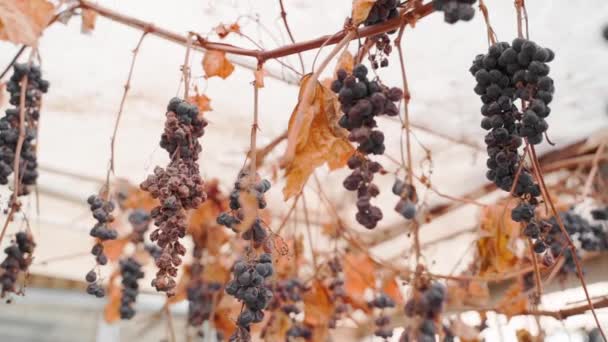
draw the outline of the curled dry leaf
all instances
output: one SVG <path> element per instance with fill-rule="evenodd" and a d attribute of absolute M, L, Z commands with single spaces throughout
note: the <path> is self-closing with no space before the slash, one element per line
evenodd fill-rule
<path fill-rule="evenodd" d="M 336 74 L 338 70 L 342 69 L 346 71 L 351 75 L 354 67 L 354 58 L 352 54 L 347 50 L 344 50 L 342 54 L 340 56 L 338 60 L 335 69 Z"/>
<path fill-rule="evenodd" d="M 226 79 L 234 70 L 234 66 L 226 57 L 225 52 L 213 50 L 208 50 L 205 54 L 202 63 L 207 78 L 215 76 L 221 77 L 222 79 Z"/>
<path fill-rule="evenodd" d="M 332 127 L 333 120 L 337 116 L 335 112 L 337 100 L 330 90 L 324 87 L 318 82 L 315 89 L 312 103 L 306 103 L 302 101 L 302 94 L 307 85 L 310 75 L 307 75 L 302 79 L 298 103 L 293 112 L 289 124 L 289 130 L 293 129 L 296 114 L 301 106 L 305 106 L 302 124 L 297 134 L 295 156 L 285 167 L 286 184 L 283 190 L 283 195 L 286 200 L 299 193 L 314 170 L 325 163 L 333 170 L 344 166 L 354 150 L 343 133 L 339 133 L 341 128 Z"/>
<path fill-rule="evenodd" d="M 120 272 L 116 271 L 112 273 L 108 282 L 108 287 L 106 292 L 106 296 L 108 300 L 104 308 L 104 320 L 108 323 L 112 323 L 120 319 L 121 293 L 121 288 L 116 280 Z"/>
<path fill-rule="evenodd" d="M 97 12 L 94 11 L 89 9 L 85 9 L 83 10 L 82 11 L 82 17 L 81 32 L 85 34 L 88 34 L 92 32 L 95 28 L 96 20 L 97 16 Z"/>
<path fill-rule="evenodd" d="M 16 44 L 24 44 L 30 46 L 36 46 L 38 39 L 52 18 L 54 13 L 55 7 L 51 2 L 44 0 L 0 0 L 0 40 L 7 40 Z"/>
<path fill-rule="evenodd" d="M 238 23 L 233 23 L 229 25 L 228 25 L 221 23 L 219 25 L 214 28 L 215 33 L 222 39 L 229 35 L 231 33 L 235 33 L 240 34 L 240 27 Z"/>
<path fill-rule="evenodd" d="M 315 328 L 327 329 L 330 316 L 332 315 L 334 308 L 333 302 L 331 301 L 329 291 L 320 280 L 314 279 L 310 287 L 310 290 L 305 292 L 303 295 L 303 300 L 305 308 L 305 312 L 304 323 Z"/>
<path fill-rule="evenodd" d="M 366 20 L 376 0 L 353 0 L 352 11 L 352 21 L 353 25 L 357 26 L 361 23 Z"/>
<path fill-rule="evenodd" d="M 213 326 L 216 330 L 220 332 L 225 336 L 231 336 L 237 328 L 235 321 L 236 318 L 239 314 L 240 306 L 233 305 L 234 303 L 228 296 L 224 296 L 220 301 L 218 306 L 215 310 L 215 313 L 213 319 Z"/>
<path fill-rule="evenodd" d="M 480 237 L 477 242 L 477 247 L 479 270 L 480 275 L 508 272 L 517 266 L 519 259 L 513 250 L 513 243 L 519 235 L 520 227 L 518 223 L 511 220 L 510 213 L 514 204 L 505 205 L 504 203 L 496 205 L 483 207 L 481 216 Z"/>
<path fill-rule="evenodd" d="M 195 95 L 188 97 L 187 101 L 192 104 L 196 105 L 201 113 L 203 112 L 212 111 L 212 106 L 211 108 L 210 103 L 211 99 L 204 94 L 200 94 L 197 87 L 195 87 Z"/>

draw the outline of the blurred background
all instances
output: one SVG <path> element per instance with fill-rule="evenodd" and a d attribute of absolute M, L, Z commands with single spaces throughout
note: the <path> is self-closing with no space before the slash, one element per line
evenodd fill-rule
<path fill-rule="evenodd" d="M 39 193 L 24 200 L 24 214 L 19 214 L 6 235 L 12 237 L 29 219 L 37 244 L 36 257 L 30 271 L 24 296 L 14 296 L 9 304 L 0 304 L 0 341 L 168 341 L 167 321 L 161 312 L 165 298 L 147 286 L 137 301 L 138 316 L 131 321 L 108 324 L 103 321 L 104 300 L 85 295 L 83 277 L 93 264 L 89 252 L 93 242 L 88 233 L 93 222 L 85 199 L 104 184 L 110 153 L 110 138 L 134 49 L 142 32 L 99 17 L 91 34 L 81 34 L 80 18 L 74 17 L 65 25 L 58 23 L 46 30 L 40 41 L 43 75 L 52 84 L 44 100 L 39 135 Z M 474 56 L 488 48 L 484 20 L 478 12 L 472 21 L 449 25 L 436 12 L 406 31 L 402 42 L 412 99 L 409 111 L 415 137 L 413 166 L 432 180 L 433 188 L 458 197 L 485 184 L 485 149 L 479 121 L 479 99 L 473 92 L 474 80 L 467 71 Z M 608 93 L 608 45 L 601 33 L 608 20 L 608 1 L 535 0 L 527 3 L 531 39 L 555 51 L 556 57 L 550 68 L 557 90 L 549 122 L 549 135 L 555 146 L 544 143 L 539 147 L 541 154 L 587 138 L 606 139 Z M 137 185 L 158 165 L 165 165 L 168 157 L 158 145 L 167 100 L 179 93 L 185 48 L 148 34 L 141 45 L 116 141 L 115 176 Z M 202 53 L 193 50 L 190 58 L 194 84 L 211 99 L 212 110 L 204 115 L 210 123 L 201 141 L 203 148 L 199 166 L 205 179 L 218 178 L 223 189 L 229 191 L 247 152 L 253 105 L 253 60 L 230 56 L 237 69 L 227 80 L 203 78 Z M 131 1 L 103 0 L 97 3 L 184 35 L 190 30 L 205 35 L 219 25 L 237 22 L 248 37 L 267 50 L 289 43 L 280 15 L 279 1 L 229 0 Z M 467 249 L 478 233 L 479 207 L 469 204 L 424 226 L 422 237 L 428 267 L 437 274 L 464 269 L 475 255 Z M 300 75 L 274 61 L 268 61 L 265 87 L 260 92 L 259 146 L 265 145 L 284 132 L 297 98 Z M 297 42 L 339 32 L 352 6 L 349 0 L 320 1 L 284 0 L 289 23 Z M 382 239 L 371 251 L 380 259 L 406 263 L 411 244 L 399 216 L 388 209 L 382 226 L 372 233 L 352 222 L 353 230 L 373 239 L 384 231 L 390 238 Z M 550 318 L 540 318 L 548 341 L 585 341 L 594 324 L 590 315 L 580 315 L 561 322 Z M 354 217 L 356 196 L 341 189 L 346 170 L 330 173 L 323 169 L 320 173 L 325 192 L 345 217 Z M 516 19 L 513 1 L 485 0 L 498 40 L 510 40 L 516 36 Z M 534 332 L 533 318 L 521 317 L 510 320 L 503 316 L 491 316 L 483 335 L 487 341 L 517 341 L 516 330 L 525 326 Z M 279 176 L 267 198 L 274 215 L 281 218 L 289 209 L 289 203 L 283 203 L 281 173 L 276 164 L 285 147 L 283 143 L 269 157 L 260 172 L 265 177 Z M 546 290 L 542 308 L 556 309 L 585 298 L 575 278 Z M 590 294 L 605 294 L 608 289 L 608 256 L 604 255 L 587 267 Z M 387 137 L 387 154 L 398 156 L 400 124 L 386 119 L 380 123 Z M 171 307 L 178 341 L 184 340 L 186 302 Z M 377 71 L 387 85 L 401 85 L 396 52 L 389 58 L 394 67 Z M 0 65 L 7 65 L 20 47 L 0 41 Z M 373 341 L 374 337 L 354 335 L 352 326 L 339 331 L 335 341 Z M 307 71 L 331 49 L 324 48 L 317 57 L 315 50 L 301 54 Z M 435 192 L 428 190 L 422 193 L 429 207 L 447 202 Z M 232 34 L 226 42 L 253 48 L 250 40 Z M 376 201 L 384 208 L 395 206 L 389 190 Z M 389 189 L 395 177 L 388 175 L 378 178 L 379 187 Z M 597 310 L 604 329 L 608 329 L 608 309 Z M 492 203 L 501 194 L 491 193 L 477 200 L 483 203 Z M 462 318 L 472 324 L 480 323 L 478 315 L 463 313 Z M 283 59 L 299 71 L 299 62 L 296 55 Z M 0 199 L 5 206 L 10 194 L 4 190 Z M 320 239 L 320 229 L 314 229 L 312 240 Z M 313 213 L 319 205 L 311 195 Z M 323 221 L 318 209 L 314 221 Z M 354 41 L 349 50 L 355 53 L 357 45 Z M 433 155 L 429 164 L 426 150 Z M 454 257 L 464 254 L 462 262 Z"/>

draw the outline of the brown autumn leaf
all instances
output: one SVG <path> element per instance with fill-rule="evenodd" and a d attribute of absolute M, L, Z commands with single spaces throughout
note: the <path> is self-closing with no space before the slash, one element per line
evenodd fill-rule
<path fill-rule="evenodd" d="M 476 305 L 481 306 L 487 304 L 490 298 L 490 294 L 488 286 L 486 282 L 477 281 L 473 279 L 468 285 L 467 291 L 467 295 L 465 303 L 469 305 Z"/>
<path fill-rule="evenodd" d="M 273 317 L 268 321 L 268 325 L 263 329 L 263 336 L 261 336 L 265 342 L 271 342 L 282 341 L 286 340 L 286 334 L 292 324 L 291 318 L 282 311 L 278 310 L 273 313 Z"/>
<path fill-rule="evenodd" d="M 192 104 L 196 105 L 201 113 L 204 112 L 211 111 L 213 110 L 211 106 L 210 105 L 211 99 L 204 94 L 199 94 L 198 89 L 199 88 L 195 88 L 195 95 L 188 97 L 187 101 Z"/>
<path fill-rule="evenodd" d="M 254 72 L 255 80 L 255 86 L 258 88 L 264 88 L 264 78 L 265 72 L 263 68 L 259 68 Z"/>
<path fill-rule="evenodd" d="M 366 20 L 376 0 L 353 0 L 352 11 L 352 21 L 353 25 L 357 26 L 361 23 Z"/>
<path fill-rule="evenodd" d="M 225 52 L 213 50 L 208 50 L 205 54 L 202 63 L 207 78 L 215 76 L 221 77 L 222 79 L 226 79 L 234 70 L 234 66 L 226 57 Z"/>
<path fill-rule="evenodd" d="M 374 274 L 376 269 L 375 264 L 368 254 L 346 254 L 344 257 L 344 262 L 343 267 L 345 279 L 345 284 L 344 286 L 346 294 L 352 297 L 362 297 L 367 288 L 373 288 L 375 284 L 375 276 Z"/>
<path fill-rule="evenodd" d="M 318 83 L 315 89 L 312 103 L 308 104 L 302 102 L 301 97 L 309 79 L 309 74 L 302 79 L 298 104 L 296 106 L 289 121 L 289 129 L 292 129 L 299 106 L 304 106 L 304 117 L 300 130 L 297 135 L 295 155 L 292 161 L 285 166 L 286 185 L 283 190 L 283 195 L 286 200 L 299 193 L 314 170 L 327 162 L 330 171 L 342 167 L 355 150 L 346 138 L 338 135 L 332 125 L 332 114 L 335 109 L 334 104 L 338 101 L 330 91 Z"/>
<path fill-rule="evenodd" d="M 203 272 L 203 277 L 206 282 L 216 282 L 222 284 L 227 283 L 230 278 L 230 266 L 225 264 L 224 262 L 227 258 L 216 258 L 214 262 L 210 263 L 206 263 Z"/>
<path fill-rule="evenodd" d="M 217 34 L 220 39 L 222 39 L 229 35 L 231 33 L 235 33 L 240 34 L 240 27 L 238 23 L 233 23 L 229 25 L 228 25 L 221 23 L 219 25 L 214 28 L 215 33 Z"/>
<path fill-rule="evenodd" d="M 385 277 L 383 281 L 382 287 L 382 291 L 395 301 L 396 304 L 399 305 L 405 303 L 400 289 L 398 283 L 398 281 L 395 275 L 390 276 L 392 277 Z"/>
<path fill-rule="evenodd" d="M 222 297 L 225 299 L 220 301 L 220 303 L 216 309 L 213 319 L 213 327 L 220 332 L 225 336 L 231 336 L 237 328 L 235 320 L 238 315 L 240 310 L 240 306 L 232 305 L 235 303 L 226 297 Z"/>
<path fill-rule="evenodd" d="M 119 198 L 118 203 L 121 209 L 143 209 L 149 212 L 159 204 L 158 200 L 153 198 L 148 192 L 142 190 L 137 186 L 134 185 L 123 179 L 117 179 L 112 186 L 115 190 L 116 196 Z"/>
<path fill-rule="evenodd" d="M 477 251 L 478 255 L 477 260 L 479 267 L 479 274 L 482 275 L 507 272 L 516 267 L 519 261 L 517 256 L 511 248 L 513 242 L 519 235 L 520 229 L 520 224 L 511 220 L 510 211 L 515 204 L 508 202 L 507 206 L 503 203 L 491 206 L 487 206 L 482 209 L 480 230 L 480 237 L 477 242 Z"/>
<path fill-rule="evenodd" d="M 170 305 L 181 302 L 187 298 L 187 290 L 190 280 L 191 275 L 190 266 L 183 266 L 183 271 L 177 282 L 175 289 L 175 295 L 166 298 L 166 304 Z"/>
<path fill-rule="evenodd" d="M 239 195 L 239 201 L 244 216 L 240 223 L 236 226 L 236 230 L 240 232 L 244 232 L 251 228 L 257 217 L 258 211 L 258 203 L 257 199 L 255 195 L 247 191 L 241 191 Z"/>
<path fill-rule="evenodd" d="M 513 316 L 518 315 L 527 310 L 530 304 L 528 297 L 528 295 L 524 293 L 521 282 L 514 283 L 508 288 L 503 297 L 498 303 L 497 308 L 500 313 L 505 314 L 509 318 Z"/>
<path fill-rule="evenodd" d="M 81 32 L 85 34 L 89 34 L 90 33 L 95 29 L 97 14 L 98 13 L 94 11 L 89 9 L 83 9 L 82 11 L 82 15 Z"/>
<path fill-rule="evenodd" d="M 0 40 L 7 40 L 16 44 L 24 44 L 30 46 L 36 46 L 38 39 L 52 18 L 54 13 L 55 7 L 51 2 L 44 0 L 0 0 Z"/>
<path fill-rule="evenodd" d="M 333 301 L 331 301 L 329 291 L 320 280 L 314 280 L 310 286 L 310 290 L 305 292 L 303 295 L 303 299 L 305 311 L 304 323 L 314 327 L 323 327 L 328 325 L 329 319 L 334 309 Z"/>
<path fill-rule="evenodd" d="M 121 293 L 121 288 L 116 281 L 116 279 L 120 272 L 116 271 L 112 273 L 109 279 L 106 297 L 109 298 L 104 308 L 104 320 L 108 323 L 112 323 L 120 319 Z"/>
<path fill-rule="evenodd" d="M 126 237 L 120 238 L 119 239 L 103 241 L 102 243 L 104 247 L 104 253 L 107 257 L 109 261 L 117 261 L 120 257 L 126 245 L 129 243 L 130 239 L 127 235 Z"/>
<path fill-rule="evenodd" d="M 343 50 L 345 51 L 340 55 L 335 68 L 336 74 L 338 70 L 342 69 L 346 71 L 351 75 L 354 67 L 354 58 L 352 54 L 347 50 Z"/>

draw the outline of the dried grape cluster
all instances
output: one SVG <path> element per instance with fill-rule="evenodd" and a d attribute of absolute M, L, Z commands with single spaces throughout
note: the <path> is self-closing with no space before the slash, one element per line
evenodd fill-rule
<path fill-rule="evenodd" d="M 121 319 L 130 320 L 135 314 L 135 310 L 132 305 L 135 303 L 139 288 L 138 280 L 144 277 L 141 264 L 137 262 L 134 258 L 130 257 L 120 261 L 120 271 L 122 279 L 122 292 L 120 309 L 119 310 Z"/>
<path fill-rule="evenodd" d="M 8 293 L 17 293 L 16 285 L 20 272 L 27 272 L 32 260 L 32 254 L 36 245 L 33 240 L 31 235 L 25 232 L 18 232 L 15 237 L 15 239 L 4 251 L 6 256 L 0 265 L 0 283 L 2 287 L 1 296 L 2 298 Z"/>
<path fill-rule="evenodd" d="M 433 0 L 433 5 L 435 9 L 444 13 L 444 20 L 446 23 L 453 24 L 459 21 L 470 21 L 474 17 L 475 11 L 472 5 L 476 3 L 476 0 Z"/>
<path fill-rule="evenodd" d="M 26 185 L 19 188 L 19 195 L 25 195 L 29 193 L 27 186 L 35 184 L 38 176 L 36 150 L 37 129 L 40 112 L 42 94 L 48 92 L 49 82 L 41 78 L 41 72 L 40 67 L 17 63 L 13 65 L 13 73 L 5 88 L 10 94 L 9 103 L 15 107 L 5 110 L 5 116 L 0 119 L 0 184 L 8 184 L 8 178 L 14 171 L 14 164 L 20 131 L 20 107 L 22 87 L 21 82 L 27 78 L 27 86 L 25 90 L 24 109 L 24 138 L 20 153 L 19 176 L 20 184 Z"/>
<path fill-rule="evenodd" d="M 201 146 L 198 140 L 204 133 L 204 129 L 207 123 L 200 115 L 197 107 L 178 98 L 173 98 L 168 104 L 164 131 L 161 137 L 160 146 L 169 153 L 171 160 L 166 168 L 156 167 L 153 173 L 139 186 L 145 191 L 149 192 L 153 198 L 157 198 L 161 203 L 150 212 L 156 228 L 149 237 L 162 249 L 162 253 L 155 261 L 159 269 L 151 284 L 159 291 L 166 292 L 169 296 L 173 295 L 176 284 L 177 267 L 181 264 L 181 256 L 185 255 L 186 249 L 178 240 L 185 236 L 187 227 L 186 210 L 197 208 L 207 197 L 203 189 L 203 179 L 201 178 L 197 161 Z"/>
<path fill-rule="evenodd" d="M 447 296 L 447 292 L 445 286 L 438 282 L 432 282 L 422 288 L 418 289 L 414 296 L 407 301 L 405 305 L 405 313 L 407 317 L 419 316 L 422 320 L 416 331 L 406 329 L 399 340 L 401 342 L 411 341 L 409 336 L 413 334 L 416 338 L 416 341 L 427 342 L 436 341 L 435 336 L 437 332 L 436 324 L 443 309 Z"/>
<path fill-rule="evenodd" d="M 243 261 L 236 262 L 232 269 L 233 279 L 226 284 L 225 292 L 234 297 L 245 304 L 245 308 L 240 314 L 237 321 L 239 327 L 248 331 L 250 324 L 262 322 L 264 315 L 264 310 L 268 305 L 273 296 L 273 292 L 269 286 L 265 284 L 267 278 L 271 276 L 274 272 L 272 264 L 272 258 L 270 254 L 261 254 L 258 259 L 249 262 Z"/>
<path fill-rule="evenodd" d="M 399 0 L 379 0 L 374 3 L 368 15 L 368 16 L 364 22 L 364 26 L 368 26 L 378 24 L 395 18 L 399 16 L 398 8 L 399 4 Z M 389 56 L 392 51 L 392 47 L 389 35 L 395 32 L 395 30 L 376 35 L 370 38 L 375 44 L 376 52 L 367 54 L 373 69 L 378 69 L 378 67 L 386 67 L 389 63 L 387 56 Z"/>
<path fill-rule="evenodd" d="M 113 202 L 105 200 L 97 195 L 91 195 L 87 200 L 93 217 L 98 221 L 90 231 L 90 235 L 96 239 L 96 242 L 92 248 L 91 253 L 96 259 L 96 264 L 101 265 L 107 265 L 108 259 L 104 252 L 103 241 L 113 240 L 117 238 L 117 232 L 108 225 L 115 219 L 111 212 L 115 209 Z M 93 269 L 86 274 L 85 279 L 89 283 L 86 290 L 88 294 L 93 295 L 100 298 L 105 296 L 105 291 L 103 287 L 98 281 L 97 274 Z"/>
<path fill-rule="evenodd" d="M 336 327 L 337 323 L 348 310 L 348 307 L 346 303 L 346 291 L 344 287 L 343 272 L 342 264 L 338 257 L 334 257 L 327 262 L 331 273 L 329 287 L 331 300 L 334 304 L 334 311 L 333 311 L 329 321 L 329 327 L 333 329 Z"/>
<path fill-rule="evenodd" d="M 393 335 L 393 330 L 390 326 L 390 317 L 385 314 L 384 309 L 391 308 L 395 307 L 395 303 L 389 296 L 382 292 L 381 291 L 368 305 L 373 308 L 380 309 L 381 311 L 380 315 L 374 321 L 376 328 L 374 335 L 385 339 L 390 339 Z"/>
<path fill-rule="evenodd" d="M 588 252 L 603 251 L 608 251 L 608 229 L 604 222 L 593 224 L 572 210 L 560 212 L 561 220 L 572 241 L 577 245 L 577 255 L 580 250 Z M 565 258 L 564 265 L 560 271 L 563 273 L 577 273 L 574 257 L 579 258 L 579 255 L 575 256 L 572 253 L 555 217 L 552 217 L 542 224 L 542 230 L 540 238 L 549 249 L 554 259 L 563 254 Z M 605 221 L 608 217 L 607 210 L 597 209 L 590 212 L 595 220 Z"/>
<path fill-rule="evenodd" d="M 261 180 L 256 176 L 255 184 L 249 176 L 249 172 L 244 170 L 239 173 L 238 178 L 234 185 L 234 188 L 230 194 L 230 202 L 229 200 L 230 211 L 221 213 L 217 218 L 217 223 L 231 229 L 237 233 L 240 231 L 239 226 L 245 217 L 245 210 L 241 205 L 241 199 L 243 194 L 254 197 L 257 204 L 257 208 L 264 209 L 267 204 L 264 195 L 271 187 L 271 183 L 265 179 Z M 250 227 L 243 227 L 242 237 L 246 240 L 252 240 L 255 246 L 260 246 L 267 238 L 268 234 L 260 218 L 256 217 L 253 221 Z"/>
<path fill-rule="evenodd" d="M 355 67 L 350 75 L 342 69 L 337 72 L 337 79 L 333 81 L 331 88 L 338 96 L 343 114 L 338 124 L 350 132 L 348 137 L 350 141 L 358 143 L 357 153 L 348 160 L 348 166 L 353 172 L 344 180 L 343 184 L 346 189 L 352 191 L 357 191 L 357 204 L 358 212 L 356 216 L 357 221 L 368 229 L 374 228 L 383 216 L 379 207 L 371 205 L 370 200 L 379 194 L 379 188 L 372 183 L 374 174 L 382 169 L 380 164 L 367 158 L 369 154 L 383 154 L 385 150 L 384 135 L 380 130 L 374 129 L 377 125 L 375 117 L 381 115 L 394 116 L 398 114 L 398 109 L 395 103 L 403 97 L 403 91 L 397 87 L 389 88 L 376 80 L 368 81 L 367 76 L 368 70 L 364 65 L 360 64 Z"/>
<path fill-rule="evenodd" d="M 533 145 L 541 143 L 548 126 L 545 118 L 551 113 L 548 105 L 552 100 L 554 90 L 553 81 L 549 76 L 549 66 L 545 64 L 553 60 L 554 54 L 550 49 L 541 47 L 531 41 L 521 38 L 515 38 L 511 44 L 504 42 L 493 44 L 486 54 L 477 55 L 470 70 L 477 82 L 474 91 L 480 96 L 483 103 L 481 110 L 483 117 L 481 127 L 490 131 L 485 137 L 488 155 L 486 176 L 501 189 L 510 192 L 512 188 L 515 196 L 520 197 L 521 201 L 511 214 L 514 221 L 535 225 L 534 219 L 534 210 L 538 201 L 536 197 L 541 195 L 540 187 L 535 182 L 531 173 L 522 165 L 523 159 L 518 154 L 518 149 L 522 144 L 522 139 Z M 542 240 L 535 243 L 535 250 L 543 250 Z M 521 100 L 522 106 L 521 110 L 514 104 L 517 99 Z M 513 185 L 517 178 L 517 184 Z"/>
<path fill-rule="evenodd" d="M 395 211 L 397 212 L 405 218 L 410 220 L 414 218 L 416 214 L 416 205 L 417 197 L 415 187 L 399 179 L 396 179 L 393 185 L 392 189 L 392 193 L 400 197 L 400 198 L 395 207 Z"/>

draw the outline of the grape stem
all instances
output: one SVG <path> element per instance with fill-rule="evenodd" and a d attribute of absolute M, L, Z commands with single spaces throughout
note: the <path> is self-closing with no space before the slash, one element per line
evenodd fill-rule
<path fill-rule="evenodd" d="M 286 30 L 292 44 L 296 43 L 287 20 L 287 13 L 285 10 L 283 0 L 279 0 L 279 3 L 281 11 L 280 14 Z M 301 68 L 302 75 L 303 74 L 305 73 L 305 68 L 301 52 L 297 52 Z"/>

